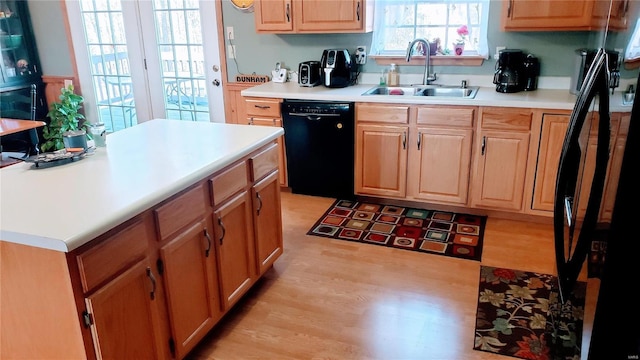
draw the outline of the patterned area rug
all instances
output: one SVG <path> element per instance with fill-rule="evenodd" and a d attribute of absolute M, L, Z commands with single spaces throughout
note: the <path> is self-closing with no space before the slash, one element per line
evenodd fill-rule
<path fill-rule="evenodd" d="M 525 359 L 580 359 L 582 330 L 586 288 L 586 282 L 579 282 L 576 286 L 573 298 L 568 300 L 564 305 L 560 304 L 557 289 L 557 278 L 551 275 L 500 268 L 481 266 L 478 304 L 476 321 L 474 350 L 480 350 Z"/>
<path fill-rule="evenodd" d="M 344 240 L 360 242 L 422 252 L 480 261 L 482 253 L 483 237 L 487 217 L 414 208 L 338 199 L 313 226 L 306 234 Z"/>

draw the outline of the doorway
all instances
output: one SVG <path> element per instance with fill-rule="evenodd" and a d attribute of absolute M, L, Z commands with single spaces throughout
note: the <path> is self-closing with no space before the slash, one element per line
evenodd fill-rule
<path fill-rule="evenodd" d="M 154 118 L 164 118 L 191 121 L 224 122 L 224 104 L 222 86 L 222 71 L 218 35 L 216 2 L 208 0 L 78 0 L 66 2 L 79 79 L 85 101 L 85 113 L 90 122 L 103 122 L 108 132 L 117 131 Z"/>

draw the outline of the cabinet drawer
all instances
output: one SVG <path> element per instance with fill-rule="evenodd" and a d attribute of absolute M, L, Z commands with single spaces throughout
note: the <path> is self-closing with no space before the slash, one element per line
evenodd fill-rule
<path fill-rule="evenodd" d="M 88 292 L 120 271 L 128 267 L 143 257 L 149 245 L 149 238 L 153 237 L 153 224 L 149 216 L 145 220 L 141 219 L 128 226 L 123 229 L 99 244 L 80 254 L 76 258 L 79 269 L 83 291 Z"/>
<path fill-rule="evenodd" d="M 481 109 L 481 127 L 484 129 L 511 130 L 529 131 L 531 127 L 532 116 L 532 112 L 530 109 L 490 107 L 485 107 Z"/>
<path fill-rule="evenodd" d="M 417 108 L 417 124 L 438 125 L 453 127 L 473 127 L 475 108 L 439 107 L 433 107 L 421 106 Z"/>
<path fill-rule="evenodd" d="M 248 183 L 247 172 L 247 166 L 246 161 L 242 161 L 221 173 L 213 177 L 210 181 L 212 191 L 214 207 L 218 205 L 234 194 L 247 187 Z"/>
<path fill-rule="evenodd" d="M 246 106 L 247 116 L 250 117 L 256 116 L 259 117 L 274 117 L 279 118 L 281 117 L 280 100 L 278 99 L 265 99 L 248 98 L 246 101 Z"/>
<path fill-rule="evenodd" d="M 277 169 L 279 162 L 278 156 L 278 151 L 277 144 L 272 144 L 272 145 L 255 155 L 250 158 L 250 164 L 252 172 L 251 180 L 255 182 L 274 170 Z"/>
<path fill-rule="evenodd" d="M 409 106 L 400 106 L 389 104 L 356 104 L 356 117 L 357 121 L 392 123 L 398 123 L 407 124 L 409 121 Z"/>
<path fill-rule="evenodd" d="M 169 237 L 178 230 L 201 217 L 205 215 L 207 211 L 208 195 L 203 182 L 197 186 L 181 194 L 164 204 L 154 210 L 161 239 L 165 239 Z"/>

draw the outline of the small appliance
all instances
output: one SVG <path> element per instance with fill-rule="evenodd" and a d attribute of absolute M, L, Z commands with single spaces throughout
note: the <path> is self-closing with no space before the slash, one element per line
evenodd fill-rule
<path fill-rule="evenodd" d="M 327 49 L 323 51 L 321 62 L 321 79 L 324 86 L 334 88 L 341 88 L 351 85 L 352 71 L 352 63 L 351 56 L 348 50 L 344 49 Z"/>
<path fill-rule="evenodd" d="M 571 78 L 570 87 L 570 91 L 573 95 L 579 93 L 588 71 L 595 58 L 597 51 L 593 49 L 580 48 L 575 51 L 574 69 Z M 613 89 L 619 86 L 620 72 L 620 56 L 619 52 L 611 50 L 604 50 L 607 55 L 608 61 L 608 69 L 610 73 L 609 84 L 609 88 Z"/>
<path fill-rule="evenodd" d="M 511 93 L 518 92 L 523 90 L 523 63 L 525 59 L 525 55 L 522 50 L 514 49 L 504 49 L 499 52 L 499 57 L 496 65 L 493 82 L 496 86 L 496 92 Z"/>
<path fill-rule="evenodd" d="M 298 74 L 298 82 L 300 86 L 311 87 L 321 84 L 321 70 L 319 61 L 306 61 L 299 64 Z"/>

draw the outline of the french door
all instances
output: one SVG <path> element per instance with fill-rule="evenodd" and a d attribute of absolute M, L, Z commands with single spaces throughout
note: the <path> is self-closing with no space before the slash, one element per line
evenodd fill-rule
<path fill-rule="evenodd" d="M 90 122 L 103 122 L 108 131 L 116 131 L 153 118 L 165 118 L 192 121 L 205 121 L 224 122 L 224 107 L 217 30 L 216 4 L 214 0 L 67 0 L 66 2 L 82 94 L 85 98 L 85 113 Z"/>

